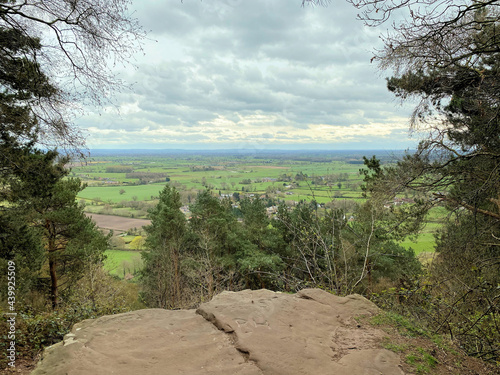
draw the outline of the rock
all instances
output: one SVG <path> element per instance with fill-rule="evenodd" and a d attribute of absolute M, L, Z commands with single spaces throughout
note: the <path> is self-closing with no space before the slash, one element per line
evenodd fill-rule
<path fill-rule="evenodd" d="M 224 292 L 214 297 L 212 301 L 201 305 L 198 310 L 180 310 L 176 311 L 157 309 L 142 310 L 84 321 L 74 326 L 72 332 L 65 336 L 64 342 L 47 349 L 32 375 L 129 374 L 172 374 L 285 375 L 331 374 L 340 375 L 402 375 L 399 355 L 381 348 L 379 343 L 384 334 L 377 329 L 361 327 L 353 317 L 357 315 L 378 313 L 377 307 L 361 296 L 338 297 L 317 289 L 307 289 L 295 294 L 276 293 L 267 290 L 232 292 Z"/>
<path fill-rule="evenodd" d="M 74 326 L 71 334 L 65 336 L 64 342 L 46 350 L 41 362 L 32 373 L 38 375 L 44 374 L 49 375 L 69 374 L 74 375 L 101 375 L 118 374 L 122 375 L 153 374 L 222 374 L 257 375 L 262 373 L 254 364 L 245 360 L 232 344 L 231 338 L 221 332 L 192 310 L 182 311 L 174 311 L 158 309 L 149 309 L 98 318 L 94 320 L 87 320 Z"/>

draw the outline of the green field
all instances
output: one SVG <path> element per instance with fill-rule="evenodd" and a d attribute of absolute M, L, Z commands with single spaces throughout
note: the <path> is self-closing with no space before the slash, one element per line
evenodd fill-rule
<path fill-rule="evenodd" d="M 142 201 L 151 200 L 151 197 L 156 197 L 166 184 L 154 184 L 131 186 L 119 185 L 121 186 L 105 186 L 103 187 L 89 186 L 78 195 L 79 198 L 83 198 L 89 200 L 94 200 L 97 198 L 105 202 L 117 203 L 121 201 L 128 201 L 136 199 L 138 201 Z M 125 190 L 126 193 L 120 194 L 121 189 Z"/>
<path fill-rule="evenodd" d="M 159 193 L 167 183 L 172 185 L 180 192 L 183 205 L 193 203 L 199 191 L 208 188 L 216 194 L 264 197 L 274 204 L 281 202 L 293 205 L 301 201 L 315 201 L 319 204 L 328 204 L 344 208 L 347 213 L 353 212 L 356 205 L 364 202 L 361 189 L 362 177 L 359 172 L 363 165 L 363 156 L 372 156 L 374 152 L 320 153 L 293 152 L 256 155 L 184 153 L 172 155 L 119 153 L 93 156 L 90 162 L 84 165 L 74 162 L 71 166 L 71 176 L 78 177 L 89 186 L 78 195 L 79 200 L 85 203 L 87 212 L 142 218 L 146 218 L 148 209 L 156 204 Z M 406 248 L 412 248 L 417 254 L 433 252 L 435 244 L 434 234 L 441 224 L 440 219 L 445 213 L 443 208 L 434 208 L 428 216 L 426 226 L 416 240 L 407 239 L 400 244 Z M 131 251 L 109 250 L 106 268 L 113 274 L 123 277 L 128 273 L 133 273 L 140 263 L 140 253 Z M 394 156 L 383 153 L 377 156 L 386 165 L 397 160 Z"/>
<path fill-rule="evenodd" d="M 104 263 L 104 267 L 110 274 L 115 275 L 122 278 L 127 274 L 134 274 L 139 271 L 142 266 L 141 253 L 136 251 L 110 250 L 105 251 L 106 259 Z"/>
<path fill-rule="evenodd" d="M 154 201 L 166 183 L 173 185 L 180 191 L 184 204 L 188 204 L 200 190 L 207 188 L 221 194 L 263 195 L 284 201 L 294 202 L 315 200 L 319 203 L 326 203 L 336 200 L 362 200 L 360 186 L 362 182 L 359 170 L 362 166 L 362 154 L 322 155 L 294 154 L 259 156 L 247 156 L 229 155 L 219 156 L 188 154 L 174 157 L 160 156 L 104 156 L 94 157 L 87 165 L 71 164 L 71 175 L 79 178 L 88 185 L 78 196 L 88 204 L 116 206 L 120 202 L 138 201 L 143 202 Z M 298 178 L 299 173 L 303 178 Z"/>
<path fill-rule="evenodd" d="M 435 241 L 434 234 L 429 232 L 430 233 L 423 233 L 421 234 L 414 240 L 407 239 L 400 244 L 407 249 L 412 248 L 417 256 L 418 255 L 424 252 L 434 252 L 434 248 L 436 244 Z"/>
<path fill-rule="evenodd" d="M 436 244 L 435 238 L 435 234 L 442 224 L 443 219 L 448 212 L 442 207 L 433 207 L 430 211 L 427 217 L 426 223 L 424 228 L 417 238 L 414 240 L 407 239 L 400 244 L 406 248 L 412 248 L 417 255 L 426 252 L 434 252 Z"/>

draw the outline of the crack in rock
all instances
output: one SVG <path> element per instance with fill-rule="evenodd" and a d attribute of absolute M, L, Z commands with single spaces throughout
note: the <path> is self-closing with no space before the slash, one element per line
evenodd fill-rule
<path fill-rule="evenodd" d="M 321 375 L 325 374 L 348 375 L 359 374 L 376 375 L 403 375 L 398 354 L 380 348 L 380 338 L 386 334 L 370 327 L 357 328 L 355 324 L 348 324 L 355 315 L 371 315 L 379 310 L 369 301 L 360 296 L 339 297 L 318 289 L 307 289 L 295 294 L 276 293 L 268 290 L 247 290 L 239 292 L 223 292 L 195 310 L 177 310 L 147 309 L 90 320 L 77 324 L 65 339 L 66 345 L 61 343 L 48 350 L 32 375 L 106 375 L 110 374 L 131 375 L 139 374 L 242 375 Z"/>

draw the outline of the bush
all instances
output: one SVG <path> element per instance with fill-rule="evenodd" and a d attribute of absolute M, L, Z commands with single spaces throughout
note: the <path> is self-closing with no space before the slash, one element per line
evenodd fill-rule
<path fill-rule="evenodd" d="M 65 293 L 60 309 L 53 311 L 37 311 L 30 306 L 24 305 L 25 310 L 17 315 L 16 324 L 16 359 L 34 360 L 43 349 L 62 340 L 65 334 L 69 332 L 74 324 L 86 319 L 93 319 L 100 316 L 120 313 L 144 308 L 143 304 L 138 301 L 138 285 L 114 278 L 105 272 L 100 265 L 91 265 L 82 279 L 72 288 L 70 293 Z M 4 335 L 0 341 L 0 350 L 5 353 L 10 340 Z M 1 320 L 0 325 L 1 332 L 8 332 L 8 324 L 5 318 Z M 8 362 L 6 356 L 2 355 L 0 361 L 0 369 L 6 368 Z"/>

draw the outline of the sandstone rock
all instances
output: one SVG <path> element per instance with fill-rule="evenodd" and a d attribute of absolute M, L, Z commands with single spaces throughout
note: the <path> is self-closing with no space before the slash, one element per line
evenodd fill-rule
<path fill-rule="evenodd" d="M 295 295 L 276 293 L 267 290 L 235 292 L 223 292 L 208 303 L 202 304 L 197 312 L 225 332 L 231 334 L 234 338 L 236 348 L 243 353 L 266 374 L 280 375 L 319 374 L 371 374 L 400 375 L 399 358 L 395 353 L 382 349 L 377 349 L 377 344 L 383 333 L 377 330 L 360 328 L 352 316 L 366 314 L 375 314 L 378 310 L 376 306 L 361 296 L 338 297 L 318 289 L 306 289 Z"/>
<path fill-rule="evenodd" d="M 32 373 L 38 375 L 108 375 L 112 374 L 127 375 L 150 374 L 196 374 L 258 375 L 262 373 L 254 364 L 245 360 L 232 344 L 231 338 L 221 332 L 192 310 L 184 311 L 173 311 L 158 309 L 148 309 L 83 321 L 74 327 L 71 335 L 66 335 L 64 341 L 45 351 L 43 359 Z"/>
<path fill-rule="evenodd" d="M 377 313 L 378 309 L 372 303 L 360 296 L 338 297 L 317 289 L 307 289 L 295 294 L 276 293 L 267 290 L 232 292 L 223 292 L 197 310 L 172 311 L 157 309 L 141 310 L 82 322 L 76 325 L 70 334 L 66 335 L 64 341 L 45 351 L 43 359 L 32 374 L 36 375 L 131 374 L 221 374 L 306 375 L 310 374 L 359 375 L 402 375 L 399 356 L 380 347 L 381 331 L 359 325 L 353 317 L 357 315 Z"/>

